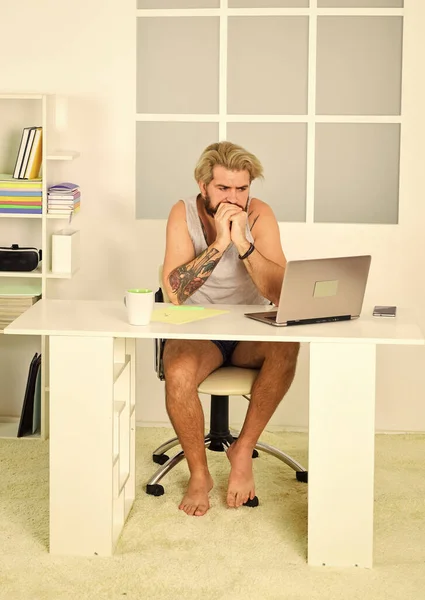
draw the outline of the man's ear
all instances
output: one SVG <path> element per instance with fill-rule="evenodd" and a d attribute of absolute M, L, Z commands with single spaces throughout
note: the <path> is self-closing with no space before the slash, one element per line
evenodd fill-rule
<path fill-rule="evenodd" d="M 207 198 L 207 192 L 205 183 L 203 181 L 199 181 L 198 183 L 200 190 L 201 194 L 205 200 L 206 196 Z"/>

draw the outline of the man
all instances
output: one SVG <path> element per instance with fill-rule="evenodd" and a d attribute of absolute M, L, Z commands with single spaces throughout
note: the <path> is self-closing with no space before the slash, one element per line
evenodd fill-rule
<path fill-rule="evenodd" d="M 259 199 L 250 197 L 250 183 L 262 174 L 262 166 L 257 157 L 229 141 L 209 145 L 201 155 L 194 173 L 200 192 L 197 196 L 179 201 L 172 207 L 167 224 L 166 252 L 163 268 L 163 285 L 173 304 L 227 303 L 232 304 L 278 304 L 286 261 L 281 245 L 278 224 L 270 207 Z M 214 484 L 208 469 L 204 441 L 204 417 L 197 391 L 198 385 L 212 372 L 223 364 L 261 369 L 252 389 L 251 399 L 240 436 L 226 452 L 231 466 L 227 494 L 228 507 L 238 507 L 256 496 L 252 466 L 252 452 L 259 437 L 294 378 L 299 347 L 298 343 L 279 343 L 167 340 L 163 357 L 166 388 L 166 403 L 167 411 L 185 454 L 190 472 L 188 489 L 179 507 L 189 515 L 203 516 L 209 508 L 209 493 Z"/>

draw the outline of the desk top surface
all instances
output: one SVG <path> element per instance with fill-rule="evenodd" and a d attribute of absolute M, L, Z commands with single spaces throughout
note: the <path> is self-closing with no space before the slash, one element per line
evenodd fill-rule
<path fill-rule="evenodd" d="M 365 314 L 358 319 L 351 321 L 284 327 L 276 327 L 244 317 L 245 312 L 264 311 L 264 306 L 230 305 L 214 305 L 209 307 L 230 311 L 213 317 L 179 325 L 155 322 L 145 326 L 130 326 L 126 319 L 126 307 L 117 301 L 57 300 L 42 299 L 20 316 L 4 330 L 5 334 L 54 336 L 59 335 L 131 338 L 208 339 L 259 341 L 339 342 L 350 342 L 384 344 L 424 345 L 424 335 L 409 310 L 399 310 L 396 318 L 380 318 Z M 165 304 L 157 304 L 155 308 L 164 308 Z"/>

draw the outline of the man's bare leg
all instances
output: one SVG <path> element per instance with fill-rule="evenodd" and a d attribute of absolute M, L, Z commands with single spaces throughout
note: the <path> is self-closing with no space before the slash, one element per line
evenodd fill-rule
<path fill-rule="evenodd" d="M 298 343 L 265 342 L 260 344 L 253 342 L 240 342 L 232 355 L 232 364 L 248 368 L 261 368 L 252 389 L 251 398 L 243 426 L 237 441 L 233 443 L 227 451 L 227 455 L 231 464 L 227 496 L 227 504 L 231 507 L 239 507 L 249 499 L 253 499 L 255 495 L 255 487 L 252 466 L 252 453 L 258 440 L 266 425 L 289 388 L 294 378 L 299 347 Z"/>
<path fill-rule="evenodd" d="M 201 516 L 205 514 L 209 508 L 209 500 L 208 495 L 213 486 L 213 481 L 208 469 L 204 440 L 204 415 L 197 391 L 197 387 L 208 375 L 222 364 L 223 358 L 219 349 L 211 341 L 199 341 L 167 340 L 164 350 L 164 367 L 166 387 L 166 405 L 167 411 L 185 454 L 190 473 L 188 489 L 178 508 L 190 515 Z"/>

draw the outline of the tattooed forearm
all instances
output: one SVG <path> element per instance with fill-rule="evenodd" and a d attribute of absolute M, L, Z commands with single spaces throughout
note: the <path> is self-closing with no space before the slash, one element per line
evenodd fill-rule
<path fill-rule="evenodd" d="M 170 273 L 169 277 L 169 281 L 172 292 L 176 295 L 177 300 L 179 304 L 183 304 L 191 295 L 199 289 L 208 278 L 218 263 L 221 258 L 222 254 L 218 249 L 209 247 L 201 254 L 192 261 L 184 265 L 179 266 Z"/>

